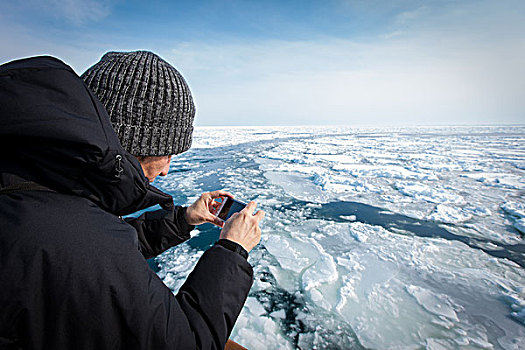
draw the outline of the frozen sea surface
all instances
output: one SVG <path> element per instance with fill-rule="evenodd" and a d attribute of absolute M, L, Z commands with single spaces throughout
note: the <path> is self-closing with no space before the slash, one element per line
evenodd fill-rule
<path fill-rule="evenodd" d="M 157 185 L 173 195 L 178 203 L 188 205 L 203 191 L 226 189 L 245 201 L 256 200 L 266 212 L 261 243 L 249 256 L 255 271 L 255 281 L 232 335 L 233 339 L 251 349 L 441 349 L 458 348 L 481 349 L 525 349 L 525 127 L 356 128 L 334 127 L 249 127 L 243 128 L 196 128 L 192 150 L 174 158 L 169 176 L 157 180 Z M 218 239 L 219 229 L 204 224 L 194 232 L 191 240 L 166 252 L 150 263 L 173 292 L 178 289 L 202 253 Z"/>

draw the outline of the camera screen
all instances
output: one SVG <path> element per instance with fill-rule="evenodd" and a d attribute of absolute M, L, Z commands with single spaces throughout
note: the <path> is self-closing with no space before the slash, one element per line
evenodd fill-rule
<path fill-rule="evenodd" d="M 245 204 L 235 200 L 228 197 L 226 200 L 226 202 L 218 215 L 219 218 L 225 221 L 229 219 L 233 214 L 242 210 L 246 206 Z"/>

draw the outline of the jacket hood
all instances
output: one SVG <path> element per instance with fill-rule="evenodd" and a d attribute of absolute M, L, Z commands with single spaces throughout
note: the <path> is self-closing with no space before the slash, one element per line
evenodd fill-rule
<path fill-rule="evenodd" d="M 0 66 L 0 171 L 14 174 L 59 192 L 74 194 L 90 199 L 102 208 L 117 215 L 125 215 L 159 203 L 166 209 L 173 207 L 172 197 L 151 186 L 144 175 L 137 159 L 122 148 L 103 105 L 71 68 L 58 59 L 47 56 L 42 56 L 13 61 Z"/>

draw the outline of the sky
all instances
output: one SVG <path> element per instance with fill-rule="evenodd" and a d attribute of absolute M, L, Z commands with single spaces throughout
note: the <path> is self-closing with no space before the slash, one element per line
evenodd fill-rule
<path fill-rule="evenodd" d="M 197 108 L 195 124 L 199 126 L 292 125 L 336 125 L 365 126 L 525 124 L 525 0 L 362 0 L 200 1 L 50 0 L 0 1 L 0 62 L 44 54 L 56 56 L 73 67 L 79 75 L 108 51 L 150 50 L 158 54 L 179 70 L 190 86 Z"/>

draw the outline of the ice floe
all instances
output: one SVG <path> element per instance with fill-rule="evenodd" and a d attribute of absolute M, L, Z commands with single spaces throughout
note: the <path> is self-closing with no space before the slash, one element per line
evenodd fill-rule
<path fill-rule="evenodd" d="M 514 227 L 519 231 L 525 235 L 525 203 L 521 202 L 508 202 L 500 206 L 504 211 L 514 217 Z"/>
<path fill-rule="evenodd" d="M 413 197 L 418 200 L 422 200 L 427 201 L 433 203 L 447 203 L 464 204 L 465 200 L 462 196 L 456 193 L 453 190 L 444 188 L 440 185 L 431 186 L 420 183 L 404 182 L 400 182 L 395 184 L 395 185 L 399 192 L 407 196 Z"/>
<path fill-rule="evenodd" d="M 461 208 L 448 206 L 443 204 L 436 205 L 436 210 L 427 217 L 431 220 L 447 223 L 451 223 L 455 224 L 466 221 L 472 218 L 472 214 L 465 210 Z"/>

